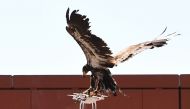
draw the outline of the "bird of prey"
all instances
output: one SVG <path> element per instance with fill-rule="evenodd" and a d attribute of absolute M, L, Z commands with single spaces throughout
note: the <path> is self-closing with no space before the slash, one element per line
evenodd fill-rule
<path fill-rule="evenodd" d="M 169 36 L 175 36 L 180 35 L 175 32 L 174 33 L 163 36 L 163 33 L 167 30 L 165 29 L 159 37 L 155 38 L 154 40 L 148 41 L 130 46 L 116 54 L 113 54 L 110 49 L 107 45 L 102 39 L 91 33 L 90 27 L 89 24 L 89 19 L 84 15 L 79 14 L 78 11 L 80 10 L 73 10 L 70 15 L 69 11 L 69 7 L 66 12 L 66 20 L 68 25 L 66 27 L 67 32 L 70 34 L 79 45 L 83 51 L 85 55 L 87 62 L 83 67 L 82 69 L 83 75 L 84 76 L 90 71 L 91 71 L 90 82 L 90 88 L 83 92 L 91 95 L 95 95 L 98 93 L 105 93 L 103 92 L 111 93 L 116 96 L 119 89 L 116 82 L 112 76 L 110 71 L 109 68 L 113 68 L 113 67 L 118 65 L 118 64 L 128 60 L 129 59 L 145 50 L 154 48 L 161 47 L 167 44 L 167 42 L 171 37 Z"/>

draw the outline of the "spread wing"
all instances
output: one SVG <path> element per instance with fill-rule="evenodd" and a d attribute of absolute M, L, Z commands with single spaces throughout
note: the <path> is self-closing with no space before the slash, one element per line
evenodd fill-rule
<path fill-rule="evenodd" d="M 145 50 L 149 49 L 158 48 L 156 47 L 161 47 L 167 44 L 167 41 L 171 39 L 170 38 L 181 34 L 178 34 L 175 32 L 171 34 L 169 34 L 165 36 L 163 36 L 163 34 L 166 30 L 168 28 L 165 28 L 165 29 L 160 36 L 153 40 L 152 41 L 148 41 L 134 45 L 132 45 L 126 48 L 118 53 L 112 56 L 115 58 L 116 64 L 114 65 L 118 65 L 118 64 L 123 62 L 129 59 Z"/>
<path fill-rule="evenodd" d="M 77 14 L 78 10 L 74 10 L 69 16 L 69 7 L 66 13 L 66 18 L 68 26 L 66 26 L 66 29 L 68 33 L 72 36 L 82 49 L 86 57 L 87 61 L 87 63 L 91 66 L 95 68 L 98 67 L 113 67 L 114 65 L 114 58 L 110 55 L 112 55 L 112 53 L 109 47 L 107 47 L 107 45 L 102 39 L 91 33 L 92 32 L 88 29 L 90 28 L 89 24 L 89 20 L 85 15 Z"/>

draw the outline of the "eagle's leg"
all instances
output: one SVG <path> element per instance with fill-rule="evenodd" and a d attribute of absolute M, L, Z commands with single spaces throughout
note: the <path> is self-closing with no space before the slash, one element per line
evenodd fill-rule
<path fill-rule="evenodd" d="M 101 92 L 99 91 L 101 88 L 100 84 L 101 86 L 100 82 L 101 84 L 100 80 L 101 81 L 97 76 L 92 74 L 90 77 L 90 88 L 89 88 L 85 91 L 82 93 L 88 94 L 90 96 L 95 96 L 99 93 Z"/>
<path fill-rule="evenodd" d="M 96 87 L 93 93 L 95 95 L 97 95 L 99 91 L 100 87 L 99 83 L 101 82 L 97 79 L 96 80 L 96 86 L 94 87 Z"/>
<path fill-rule="evenodd" d="M 94 75 L 91 75 L 90 78 L 90 87 L 86 90 L 82 93 L 84 93 L 90 95 L 91 95 L 91 93 L 95 90 L 96 84 L 96 79 Z"/>
<path fill-rule="evenodd" d="M 103 76 L 102 72 L 97 72 L 96 75 L 97 73 L 96 78 L 95 82 L 96 80 L 95 85 L 94 95 L 97 95 L 102 93 L 102 92 L 105 88 L 104 84 L 103 83 Z"/>
<path fill-rule="evenodd" d="M 92 90 L 90 92 L 90 96 L 95 96 L 99 93 L 100 85 L 99 86 L 100 83 L 99 78 L 95 76 L 92 75 L 91 86 Z"/>

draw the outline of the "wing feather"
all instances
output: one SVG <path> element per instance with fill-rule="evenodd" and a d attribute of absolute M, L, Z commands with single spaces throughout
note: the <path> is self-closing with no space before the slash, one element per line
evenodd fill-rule
<path fill-rule="evenodd" d="M 115 63 L 111 62 L 115 59 L 111 56 L 112 54 L 112 53 L 110 49 L 107 45 L 102 39 L 91 33 L 92 32 L 88 29 L 90 28 L 89 24 L 89 20 L 85 15 L 77 14 L 78 10 L 74 10 L 69 17 L 69 7 L 66 13 L 66 18 L 68 26 L 67 25 L 66 29 L 68 32 L 76 41 L 82 49 L 86 57 L 88 64 L 89 64 L 93 67 L 113 67 Z"/>
<path fill-rule="evenodd" d="M 160 36 L 155 39 L 154 40 L 141 43 L 134 45 L 132 45 L 126 48 L 118 53 L 112 56 L 116 59 L 115 60 L 116 64 L 114 65 L 118 65 L 120 63 L 124 62 L 129 59 L 138 54 L 144 51 L 144 50 L 151 49 L 164 46 L 165 45 L 166 45 L 168 40 L 170 40 L 170 38 L 181 34 L 176 34 L 176 32 L 175 32 L 171 34 L 165 35 L 167 36 L 162 36 L 165 31 L 167 30 L 165 29 L 163 33 L 161 35 L 161 36 Z"/>

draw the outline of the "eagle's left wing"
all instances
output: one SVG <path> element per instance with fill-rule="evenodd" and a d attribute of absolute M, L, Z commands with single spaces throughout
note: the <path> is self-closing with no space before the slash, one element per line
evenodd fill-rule
<path fill-rule="evenodd" d="M 160 36 L 151 41 L 148 41 L 134 45 L 132 45 L 126 48 L 118 53 L 113 55 L 113 56 L 115 59 L 116 65 L 115 63 L 116 67 L 118 64 L 123 62 L 129 59 L 145 50 L 150 49 L 152 49 L 156 47 L 161 47 L 167 44 L 167 41 L 171 39 L 170 38 L 181 34 L 178 34 L 175 32 L 171 34 L 169 34 L 165 36 L 163 36 L 163 34 L 166 30 L 168 28 L 165 28 L 165 29 Z"/>

